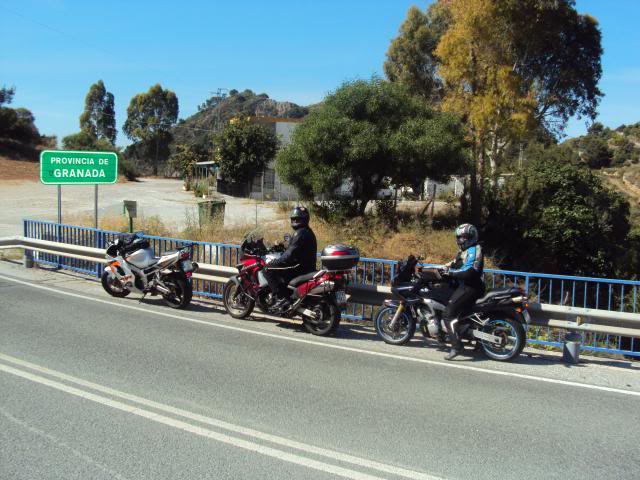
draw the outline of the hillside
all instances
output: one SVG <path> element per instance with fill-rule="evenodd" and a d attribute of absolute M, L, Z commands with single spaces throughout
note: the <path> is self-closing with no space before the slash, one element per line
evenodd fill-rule
<path fill-rule="evenodd" d="M 212 133 L 216 131 L 227 121 L 231 118 L 238 115 L 255 116 L 265 116 L 289 118 L 301 118 L 308 114 L 308 108 L 286 101 L 277 101 L 269 98 L 267 94 L 256 94 L 250 90 L 240 92 L 232 90 L 226 98 L 212 97 L 199 106 L 199 111 L 186 119 L 181 119 L 173 130 L 174 144 L 189 144 L 207 147 L 210 143 Z"/>

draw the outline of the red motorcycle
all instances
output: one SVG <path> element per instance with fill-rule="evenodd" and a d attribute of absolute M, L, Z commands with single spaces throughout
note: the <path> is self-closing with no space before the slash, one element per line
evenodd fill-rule
<path fill-rule="evenodd" d="M 233 318 L 245 318 L 251 314 L 255 306 L 265 313 L 287 318 L 301 317 L 306 330 L 315 335 L 329 335 L 337 330 L 341 317 L 341 309 L 347 305 L 346 288 L 351 270 L 359 261 L 359 252 L 355 248 L 343 245 L 329 245 L 321 253 L 321 269 L 292 279 L 288 284 L 292 304 L 284 313 L 273 308 L 277 298 L 269 287 L 263 271 L 269 263 L 279 257 L 285 249 L 283 245 L 277 245 L 267 250 L 263 240 L 246 239 L 241 246 L 241 262 L 237 266 L 239 273 L 231 278 L 225 286 L 223 293 L 223 302 L 226 310 Z"/>

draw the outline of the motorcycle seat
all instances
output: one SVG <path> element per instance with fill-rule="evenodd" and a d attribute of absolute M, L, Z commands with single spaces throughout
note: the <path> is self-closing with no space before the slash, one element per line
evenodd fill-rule
<path fill-rule="evenodd" d="M 497 289 L 493 289 L 488 292 L 482 297 L 476 300 L 476 305 L 485 303 L 492 299 L 497 297 L 508 296 L 515 292 L 518 292 L 518 290 L 513 288 L 499 288 Z"/>
<path fill-rule="evenodd" d="M 312 271 L 312 272 L 298 276 L 292 279 L 289 283 L 290 286 L 295 287 L 314 278 L 317 275 L 318 271 Z"/>

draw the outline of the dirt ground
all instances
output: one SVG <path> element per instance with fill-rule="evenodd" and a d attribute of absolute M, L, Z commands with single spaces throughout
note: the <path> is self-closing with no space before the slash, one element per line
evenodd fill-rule
<path fill-rule="evenodd" d="M 189 221 L 198 222 L 197 201 L 192 192 L 183 191 L 181 180 L 157 178 L 144 178 L 137 182 L 127 182 L 119 180 L 117 184 L 99 186 L 99 218 L 122 215 L 123 200 L 136 200 L 138 204 L 138 215 L 146 217 L 158 216 L 163 223 L 175 230 L 183 230 Z M 22 218 L 56 221 L 57 213 L 57 187 L 40 184 L 38 163 L 10 160 L 0 156 L 0 237 L 22 234 Z M 278 217 L 276 205 L 272 203 L 259 203 L 246 199 L 225 196 L 226 205 L 224 222 L 226 226 L 268 222 Z M 93 215 L 94 203 L 94 186 L 74 186 L 62 186 L 62 219 L 71 221 L 79 216 Z"/>
<path fill-rule="evenodd" d="M 10 181 L 33 180 L 38 181 L 39 177 L 39 164 L 32 162 L 11 160 L 3 156 L 0 156 L 0 181 Z"/>

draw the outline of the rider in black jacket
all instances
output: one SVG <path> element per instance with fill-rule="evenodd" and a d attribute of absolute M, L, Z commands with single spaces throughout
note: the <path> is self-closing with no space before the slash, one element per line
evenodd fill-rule
<path fill-rule="evenodd" d="M 277 296 L 277 302 L 273 307 L 284 312 L 290 304 L 288 286 L 289 281 L 296 277 L 316 270 L 317 243 L 315 235 L 309 226 L 310 215 L 308 209 L 302 206 L 297 206 L 292 211 L 290 217 L 291 223 L 294 233 L 285 252 L 280 257 L 269 264 L 264 272 L 271 291 Z"/>

